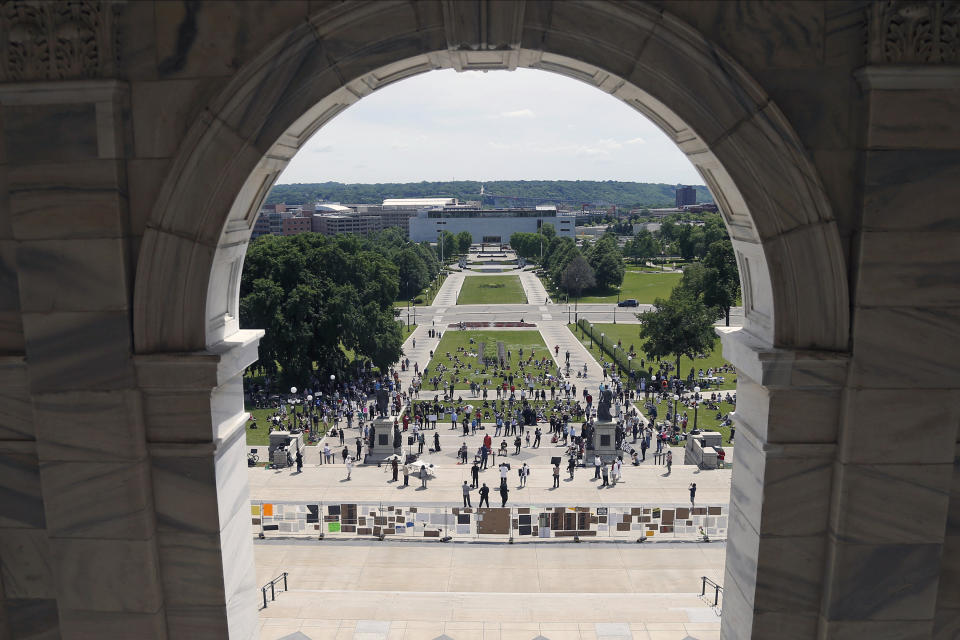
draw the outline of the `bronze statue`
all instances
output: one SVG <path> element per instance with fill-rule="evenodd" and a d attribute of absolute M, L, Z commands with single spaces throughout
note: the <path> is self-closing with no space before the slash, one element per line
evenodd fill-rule
<path fill-rule="evenodd" d="M 389 399 L 389 394 L 386 388 L 381 387 L 376 393 L 376 399 L 378 416 L 382 418 L 387 417 L 387 411 Z"/>
<path fill-rule="evenodd" d="M 612 391 L 606 386 L 600 393 L 600 396 L 597 409 L 597 414 L 598 420 L 604 421 L 608 421 L 612 420 L 611 412 L 610 412 L 612 401 Z"/>

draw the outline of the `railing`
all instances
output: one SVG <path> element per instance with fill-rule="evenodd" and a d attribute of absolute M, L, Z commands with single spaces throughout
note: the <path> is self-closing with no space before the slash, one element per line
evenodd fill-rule
<path fill-rule="evenodd" d="M 717 607 L 719 600 L 719 594 L 723 591 L 723 587 L 705 576 L 702 576 L 702 584 L 701 597 L 705 597 L 708 584 L 714 588 L 714 597 L 713 606 Z"/>
<path fill-rule="evenodd" d="M 275 578 L 261 588 L 263 603 L 263 608 L 268 607 L 267 594 L 268 587 L 270 591 L 270 601 L 275 601 L 275 586 L 281 579 L 283 582 L 283 591 L 288 591 L 287 581 L 288 573 L 284 571 L 281 575 Z"/>

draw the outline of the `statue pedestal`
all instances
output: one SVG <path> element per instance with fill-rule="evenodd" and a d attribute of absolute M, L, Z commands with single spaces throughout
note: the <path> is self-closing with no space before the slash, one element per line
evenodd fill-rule
<path fill-rule="evenodd" d="M 616 429 L 617 423 L 614 421 L 598 421 L 594 423 L 593 442 L 594 449 L 592 453 L 588 451 L 588 464 L 592 465 L 593 461 L 593 456 L 600 456 L 601 460 L 608 464 L 615 460 L 620 451 L 616 448 Z"/>
<path fill-rule="evenodd" d="M 364 459 L 364 464 L 378 464 L 384 461 L 388 457 L 394 454 L 401 454 L 402 447 L 395 448 L 393 445 L 394 436 L 393 429 L 393 421 L 388 418 L 386 419 L 374 419 L 372 426 L 374 433 L 374 441 L 372 445 L 368 447 L 368 452 Z"/>

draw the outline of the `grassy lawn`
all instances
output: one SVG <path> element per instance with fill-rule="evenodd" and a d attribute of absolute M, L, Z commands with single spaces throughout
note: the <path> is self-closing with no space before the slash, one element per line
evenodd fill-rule
<path fill-rule="evenodd" d="M 606 335 L 604 342 L 609 346 L 611 340 L 614 344 L 619 340 L 623 348 L 628 350 L 632 344 L 637 355 L 634 360 L 634 366 L 639 369 L 641 360 L 645 361 L 644 369 L 654 366 L 654 373 L 657 369 L 656 359 L 650 360 L 642 350 L 639 335 L 640 324 L 620 324 L 606 323 L 602 324 L 594 324 L 595 330 Z M 680 357 L 680 375 L 685 379 L 692 365 L 695 369 L 703 369 L 705 373 L 708 368 L 717 368 L 728 363 L 723 359 L 719 337 L 715 339 L 713 351 L 706 358 L 698 359 L 692 361 L 686 357 Z M 586 334 L 581 335 L 577 325 L 571 324 L 567 327 L 576 335 L 598 361 L 604 355 L 596 342 L 590 350 L 590 337 Z M 736 390 L 736 374 L 726 373 L 721 375 L 726 379 L 718 388 L 725 390 Z M 675 362 L 671 357 L 670 362 Z"/>
<path fill-rule="evenodd" d="M 620 293 L 620 300 L 635 298 L 642 304 L 653 303 L 656 298 L 668 298 L 672 290 L 680 281 L 682 274 L 676 273 L 667 273 L 626 271 Z M 596 295 L 585 296 L 579 299 L 581 303 L 617 302 L 617 291 L 614 289 L 606 292 L 600 292 Z"/>
<path fill-rule="evenodd" d="M 496 422 L 495 411 L 503 411 L 505 420 L 513 415 L 513 411 L 523 409 L 518 394 L 512 408 L 507 401 L 496 399 L 495 392 L 490 391 L 491 398 L 487 401 L 489 405 L 486 409 L 482 408 L 483 399 L 464 399 L 463 403 L 457 403 L 457 407 L 467 403 L 474 408 L 472 415 L 476 415 L 477 410 L 482 412 L 482 423 Z M 436 402 L 443 408 L 442 415 L 438 414 L 438 425 L 445 424 L 449 427 L 450 421 L 449 410 L 454 403 L 448 401 L 444 402 L 442 394 Z M 552 410 L 553 402 L 549 401 L 537 401 L 532 403 L 535 408 L 547 407 L 543 414 L 547 421 L 556 413 L 558 417 L 562 416 L 562 411 L 556 412 Z M 421 391 L 421 400 L 425 399 L 432 404 L 435 393 Z M 581 423 L 585 420 L 581 417 L 575 417 L 568 410 L 569 422 L 574 423 Z M 462 416 L 458 416 L 459 421 Z M 540 424 L 543 429 L 543 423 Z"/>
<path fill-rule="evenodd" d="M 257 409 L 247 406 L 246 411 L 250 413 L 252 417 L 256 419 L 257 428 L 252 428 L 253 422 L 249 420 L 246 425 L 246 441 L 249 446 L 269 447 L 269 417 L 275 413 L 275 409 Z M 319 430 L 321 434 L 326 432 L 327 428 L 326 423 L 321 420 L 319 423 Z M 266 461 L 266 451 L 258 452 L 262 461 Z"/>
<path fill-rule="evenodd" d="M 527 300 L 518 276 L 470 276 L 466 276 L 456 304 L 525 304 Z"/>
<path fill-rule="evenodd" d="M 507 380 L 505 375 L 514 374 L 514 386 L 520 387 L 524 371 L 537 376 L 555 372 L 555 364 L 548 352 L 539 331 L 497 331 L 493 330 L 473 331 L 460 331 L 450 330 L 445 332 L 434 352 L 434 356 L 428 364 L 428 372 L 423 385 L 422 394 L 429 397 L 428 391 L 433 391 L 433 385 L 428 383 L 430 378 L 439 375 L 442 380 L 441 386 L 453 381 L 457 388 L 468 388 L 471 381 L 482 384 L 485 378 L 490 389 Z M 478 360 L 478 349 L 481 342 L 485 343 L 484 355 L 495 360 L 498 354 L 497 343 L 502 341 L 509 354 L 506 370 L 501 370 L 498 363 L 485 368 Z M 547 358 L 547 369 L 542 369 L 526 363 L 530 359 L 531 351 L 537 360 Z M 520 368 L 520 352 L 522 348 L 525 369 Z M 439 365 L 444 365 L 445 370 L 438 374 Z M 538 382 L 534 388 L 544 388 L 543 384 Z"/>
<path fill-rule="evenodd" d="M 716 431 L 722 434 L 722 442 L 730 445 L 730 427 L 718 427 L 719 421 L 716 416 L 719 411 L 722 417 L 735 410 L 735 405 L 721 401 L 719 410 L 713 410 L 702 406 L 695 412 L 692 408 L 685 408 L 678 403 L 678 411 L 682 417 L 685 410 L 688 417 L 687 431 L 694 429 L 694 419 L 696 414 L 698 428 L 702 430 Z M 672 410 L 673 406 L 672 402 L 657 403 L 657 421 L 660 422 L 664 420 L 668 410 Z"/>

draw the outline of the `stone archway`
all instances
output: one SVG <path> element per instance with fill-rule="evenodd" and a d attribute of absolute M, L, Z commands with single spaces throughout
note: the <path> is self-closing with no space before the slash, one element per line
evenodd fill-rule
<path fill-rule="evenodd" d="M 259 332 L 238 330 L 239 273 L 259 204 L 288 160 L 307 139 L 335 115 L 380 86 L 439 68 L 498 70 L 526 67 L 569 75 L 616 96 L 656 122 L 692 160 L 716 198 L 734 242 L 744 290 L 745 328 L 724 333 L 725 355 L 741 369 L 739 444 L 746 453 L 733 478 L 724 637 L 747 637 L 790 620 L 816 620 L 826 551 L 823 547 L 833 451 L 849 336 L 847 269 L 831 207 L 816 172 L 785 116 L 741 67 L 692 28 L 668 14 L 643 5 L 615 3 L 527 3 L 445 2 L 437 4 L 359 3 L 324 10 L 281 37 L 252 62 L 240 69 L 191 128 L 173 163 L 147 225 L 139 257 L 135 289 L 134 343 L 148 426 L 170 420 L 170 401 L 212 417 L 212 452 L 216 494 L 206 496 L 219 512 L 220 557 L 241 565 L 253 551 L 239 533 L 247 484 L 231 470 L 240 465 L 243 425 L 240 373 L 254 358 Z M 252 586 L 248 575 L 223 563 L 227 600 Z M 776 500 L 792 498 L 812 481 L 824 489 L 798 509 Z M 249 613 L 227 605 L 230 629 L 246 629 Z M 801 584 L 786 598 L 781 587 L 788 580 Z M 197 452 L 198 465 L 209 465 L 211 450 Z M 157 512 L 168 513 L 164 496 L 158 491 Z M 782 550 L 801 549 L 801 565 Z M 190 437 L 180 424 L 171 442 Z M 835 426 L 832 431 L 811 428 L 819 421 Z"/>

